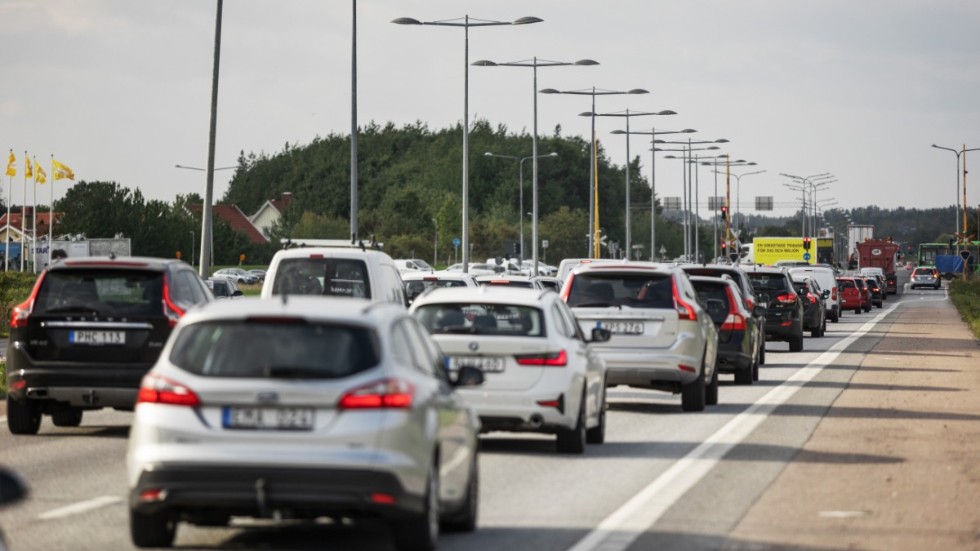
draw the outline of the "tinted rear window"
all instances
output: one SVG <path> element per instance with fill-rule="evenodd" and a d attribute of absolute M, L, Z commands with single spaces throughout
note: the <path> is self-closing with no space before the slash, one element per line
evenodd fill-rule
<path fill-rule="evenodd" d="M 533 288 L 533 284 L 529 281 L 515 280 L 490 280 L 488 281 L 483 281 L 477 282 L 481 285 L 488 286 L 496 285 L 513 287 L 520 288 Z"/>
<path fill-rule="evenodd" d="M 433 304 L 420 307 L 414 313 L 416 317 L 431 334 L 448 334 L 461 333 L 539 337 L 546 335 L 541 309 L 529 306 L 498 304 L 466 303 L 453 303 L 449 304 Z"/>
<path fill-rule="evenodd" d="M 56 270 L 48 272 L 38 293 L 34 307 L 34 314 L 94 312 L 100 315 L 117 316 L 162 314 L 163 280 L 162 272 L 139 270 L 109 269 L 87 269 L 83 270 Z"/>
<path fill-rule="evenodd" d="M 727 318 L 730 308 L 727 290 L 727 285 L 707 282 L 691 281 L 697 293 L 699 303 L 705 308 L 714 322 L 721 323 Z"/>
<path fill-rule="evenodd" d="M 180 331 L 170 356 L 171 363 L 189 372 L 202 376 L 240 378 L 269 378 L 328 379 L 346 377 L 377 365 L 379 356 L 376 336 L 373 331 L 364 328 L 330 324 L 233 321 L 214 321 L 188 325 Z"/>
<path fill-rule="evenodd" d="M 568 299 L 568 306 L 575 307 L 627 306 L 635 308 L 674 308 L 672 277 L 668 274 L 660 273 L 652 274 L 646 273 L 609 274 L 579 274 L 574 277 Z"/>
<path fill-rule="evenodd" d="M 855 283 L 851 280 L 837 280 L 838 284 L 841 288 L 855 288 Z"/>
<path fill-rule="evenodd" d="M 273 287 L 272 294 L 344 296 L 348 297 L 371 298 L 367 266 L 361 259 L 315 258 L 290 258 L 282 260 L 278 266 Z"/>
<path fill-rule="evenodd" d="M 785 276 L 781 274 L 749 273 L 748 276 L 751 282 L 753 289 L 757 292 L 763 292 L 784 291 L 788 290 Z"/>

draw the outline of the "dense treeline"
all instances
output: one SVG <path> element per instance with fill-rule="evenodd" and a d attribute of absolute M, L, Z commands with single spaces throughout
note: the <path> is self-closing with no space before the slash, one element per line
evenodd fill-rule
<path fill-rule="evenodd" d="M 359 234 L 364 240 L 374 236 L 395 257 L 437 258 L 440 265 L 454 259 L 453 238 L 461 236 L 462 135 L 460 126 L 434 131 L 421 122 L 399 128 L 390 123 L 383 127 L 373 123 L 362 129 L 359 138 Z M 255 245 L 215 217 L 214 226 L 214 264 L 235 264 L 242 253 L 250 264 L 268 262 L 282 238 L 349 238 L 350 144 L 347 135 L 331 134 L 306 145 L 286 144 L 280 153 L 243 153 L 222 203 L 236 204 L 246 215 L 255 212 L 264 202 L 291 191 L 295 200 L 272 232 L 270 245 Z M 64 213 L 62 234 L 83 234 L 89 238 L 114 236 L 119 233 L 131 238 L 135 255 L 174 256 L 180 250 L 187 260 L 200 242 L 200 216 L 186 206 L 203 202 L 197 194 L 176 197 L 173 203 L 145 199 L 141 193 L 116 182 L 81 182 L 72 186 L 54 208 Z M 520 158 L 531 156 L 533 138 L 526 132 L 515 134 L 482 120 L 471 125 L 469 173 L 470 233 L 473 260 L 507 254 L 519 239 L 521 217 L 518 160 L 487 157 L 486 152 Z M 563 137 L 559 126 L 549 135 L 539 137 L 539 155 L 558 154 L 539 160 L 539 239 L 548 241 L 548 249 L 540 249 L 541 258 L 550 262 L 587 255 L 589 143 L 580 137 Z M 848 210 L 826 210 L 821 223 L 843 231 L 849 217 L 855 223 L 875 225 L 877 233 L 914 246 L 919 242 L 947 240 L 953 225 L 953 209 L 884 209 L 874 206 Z M 598 156 L 600 225 L 612 243 L 624 243 L 625 167 L 609 161 L 600 143 Z M 648 182 L 640 176 L 640 156 L 631 159 L 632 238 L 642 258 L 650 257 L 650 195 Z M 787 217 L 745 216 L 743 237 L 778 235 L 793 236 L 801 234 L 801 214 Z M 682 255 L 682 232 L 678 214 L 658 209 L 656 239 L 668 259 Z M 525 257 L 531 250 L 532 165 L 529 159 L 523 166 Z M 699 235 L 702 251 L 713 251 L 713 222 L 705 219 Z M 977 235 L 976 209 L 970 210 L 970 233 Z"/>

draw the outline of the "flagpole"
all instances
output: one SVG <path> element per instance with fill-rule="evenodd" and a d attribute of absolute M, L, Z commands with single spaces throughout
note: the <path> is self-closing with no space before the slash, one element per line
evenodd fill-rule
<path fill-rule="evenodd" d="M 25 221 L 26 215 L 25 210 L 27 201 L 26 194 L 27 172 L 25 169 L 22 190 L 23 188 L 23 198 L 21 210 L 21 239 L 20 268 L 21 273 L 25 270 L 25 259 L 26 253 L 25 249 L 26 231 Z M 25 149 L 25 163 L 28 162 L 28 153 Z"/>
<path fill-rule="evenodd" d="M 48 260 L 47 264 L 49 267 L 52 263 L 53 243 L 53 227 L 54 223 L 53 208 L 53 189 L 55 181 L 54 164 L 53 154 L 51 154 L 51 158 L 50 195 L 49 218 L 48 254 Z"/>
<path fill-rule="evenodd" d="M 5 272 L 9 270 L 9 250 L 10 236 L 9 234 L 11 225 L 10 222 L 10 207 L 11 199 L 12 177 L 9 173 L 9 166 L 10 162 L 8 159 L 8 189 L 6 205 L 6 220 L 5 243 L 4 268 Z M 10 156 L 13 157 L 13 153 L 11 148 L 10 152 Z"/>
<path fill-rule="evenodd" d="M 36 215 L 37 203 L 37 176 L 35 173 L 33 180 L 32 232 L 32 266 L 34 274 L 38 273 L 37 266 L 37 219 Z M 34 158 L 34 170 L 37 171 L 37 165 L 36 158 Z"/>

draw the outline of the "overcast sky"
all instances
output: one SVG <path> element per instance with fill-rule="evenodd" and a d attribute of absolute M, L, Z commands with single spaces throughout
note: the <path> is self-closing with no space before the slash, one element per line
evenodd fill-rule
<path fill-rule="evenodd" d="M 597 60 L 600 66 L 539 68 L 537 88 L 625 90 L 644 87 L 650 95 L 598 97 L 597 112 L 675 110 L 678 116 L 632 118 L 631 130 L 696 128 L 695 139 L 730 139 L 723 152 L 754 162 L 766 173 L 743 177 L 739 195 L 744 206 L 757 195 L 774 197 L 778 216 L 796 211 L 800 194 L 786 188 L 780 172 L 804 176 L 830 172 L 838 178 L 817 196 L 828 207 L 948 207 L 956 203 L 956 155 L 929 146 L 980 148 L 980 3 L 975 0 L 603 0 L 361 0 L 358 4 L 358 121 L 401 125 L 423 120 L 433 131 L 458 123 L 463 117 L 463 29 L 393 25 L 390 21 L 404 15 L 427 21 L 469 17 L 504 21 L 533 15 L 545 21 L 534 25 L 470 29 L 470 61 L 489 59 L 502 62 L 537 58 L 556 61 Z M 172 201 L 177 193 L 204 192 L 204 173 L 173 168 L 175 164 L 206 167 L 216 2 L 204 0 L 0 0 L 0 147 L 13 149 L 18 158 L 13 204 L 20 204 L 24 151 L 47 160 L 51 154 L 72 168 L 78 179 L 112 181 L 141 190 L 146 197 Z M 305 145 L 318 135 L 350 132 L 352 2 L 344 0 L 225 0 L 221 52 L 216 167 L 234 165 L 240 151 L 275 153 L 286 143 Z M 517 132 L 533 129 L 531 69 L 470 67 L 470 115 Z M 589 96 L 539 95 L 539 134 L 589 135 Z M 615 164 L 626 162 L 626 138 L 609 133 L 624 126 L 622 119 L 598 119 L 597 134 Z M 681 164 L 657 157 L 657 191 L 660 198 L 681 195 Z M 640 156 L 644 178 L 650 178 L 649 138 L 635 136 L 630 153 Z M 980 205 L 980 170 L 968 186 L 967 204 Z M 226 191 L 231 170 L 216 173 L 216 199 Z M 701 170 L 702 197 L 713 194 L 713 174 Z M 980 150 L 967 156 L 980 168 Z M 502 154 L 530 155 L 530 151 L 507 151 Z"/>

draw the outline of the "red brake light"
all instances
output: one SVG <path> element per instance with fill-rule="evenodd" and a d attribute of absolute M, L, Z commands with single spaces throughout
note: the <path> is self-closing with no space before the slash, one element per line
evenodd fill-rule
<path fill-rule="evenodd" d="M 572 286 L 575 278 L 574 274 L 571 274 L 568 278 L 566 283 L 562 286 L 561 296 L 562 300 L 567 303 L 569 298 Z"/>
<path fill-rule="evenodd" d="M 184 315 L 185 310 L 174 304 L 170 297 L 170 288 L 167 274 L 164 274 L 162 283 L 163 287 L 163 306 L 164 312 L 168 319 L 169 324 L 171 328 L 175 326 L 179 320 Z"/>
<path fill-rule="evenodd" d="M 33 310 L 35 300 L 47 271 L 45 270 L 37 279 L 27 300 L 16 306 L 12 310 L 10 322 L 9 324 L 10 328 L 17 328 L 26 327 L 28 322 L 29 317 Z"/>
<path fill-rule="evenodd" d="M 729 302 L 729 314 L 721 326 L 721 331 L 729 330 L 744 331 L 746 328 L 746 324 L 745 319 L 739 312 L 737 300 L 730 288 L 726 289 Z"/>
<path fill-rule="evenodd" d="M 816 298 L 813 294 L 809 293 L 808 292 L 807 297 L 808 299 L 811 304 L 815 304 L 817 303 L 817 299 Z"/>
<path fill-rule="evenodd" d="M 678 286 L 676 281 L 672 281 L 673 296 L 675 304 L 675 308 L 678 313 L 678 318 L 684 320 L 697 321 L 697 314 L 693 307 L 682 299 L 681 298 L 678 292 Z"/>
<path fill-rule="evenodd" d="M 776 301 L 782 304 L 791 304 L 795 303 L 797 299 L 796 295 L 787 293 L 788 294 L 781 294 L 776 297 Z"/>
<path fill-rule="evenodd" d="M 529 355 L 515 356 L 516 360 L 519 365 L 534 366 L 567 366 L 567 354 L 565 350 L 562 350 L 557 353 L 540 355 Z"/>
<path fill-rule="evenodd" d="M 411 408 L 415 390 L 414 386 L 407 382 L 393 378 L 385 378 L 353 389 L 344 394 L 337 405 L 341 409 Z"/>
<path fill-rule="evenodd" d="M 173 405 L 195 407 L 200 405 L 200 399 L 191 389 L 179 383 L 151 373 L 146 375 L 143 379 L 137 397 L 137 403 L 153 403 Z"/>

